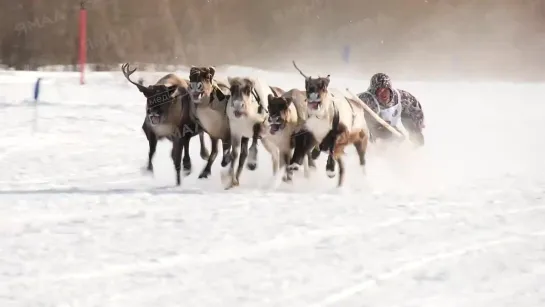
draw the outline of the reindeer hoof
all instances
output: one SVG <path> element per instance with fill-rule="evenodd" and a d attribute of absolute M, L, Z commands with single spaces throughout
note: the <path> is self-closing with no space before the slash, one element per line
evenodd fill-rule
<path fill-rule="evenodd" d="M 179 186 L 181 185 L 181 178 L 179 172 L 176 174 L 176 185 Z"/>
<path fill-rule="evenodd" d="M 190 161 L 184 161 L 183 164 L 183 170 L 184 176 L 189 176 L 187 175 L 191 174 L 192 170 L 192 165 Z"/>
<path fill-rule="evenodd" d="M 313 149 L 311 153 L 311 158 L 312 160 L 316 160 L 320 155 L 321 151 L 318 149 Z"/>
<path fill-rule="evenodd" d="M 288 182 L 286 183 L 291 182 L 292 182 L 292 177 L 287 175 L 287 174 L 283 176 L 282 179 L 283 182 Z"/>
<path fill-rule="evenodd" d="M 329 178 L 334 178 L 336 174 L 334 170 L 326 170 L 326 173 Z"/>
<path fill-rule="evenodd" d="M 224 189 L 227 190 L 231 189 L 238 186 L 239 186 L 239 184 L 238 180 L 234 179 L 230 182 L 230 184 Z"/>
<path fill-rule="evenodd" d="M 154 174 L 153 167 L 150 168 L 149 166 L 147 167 L 141 167 L 141 169 L 140 169 L 142 174 L 147 175 L 152 175 Z"/>
<path fill-rule="evenodd" d="M 252 171 L 256 170 L 257 166 L 257 164 L 255 163 L 247 163 L 247 168 Z"/>
<path fill-rule="evenodd" d="M 190 163 L 189 165 L 184 165 L 183 169 L 183 173 L 185 177 L 186 176 L 190 175 L 192 171 L 192 167 Z"/>
<path fill-rule="evenodd" d="M 201 173 L 198 178 L 201 179 L 207 179 L 208 177 L 211 173 L 210 171 L 205 171 L 201 172 Z"/>
<path fill-rule="evenodd" d="M 209 152 L 206 150 L 201 150 L 200 155 L 200 157 L 204 160 L 208 160 L 209 158 Z"/>
<path fill-rule="evenodd" d="M 230 164 L 232 160 L 231 156 L 226 156 L 222 159 L 221 164 L 222 165 L 220 166 L 225 167 Z"/>
<path fill-rule="evenodd" d="M 292 163 L 292 164 L 288 166 L 288 170 L 293 172 L 294 171 L 298 171 L 299 169 L 299 165 L 296 163 Z"/>

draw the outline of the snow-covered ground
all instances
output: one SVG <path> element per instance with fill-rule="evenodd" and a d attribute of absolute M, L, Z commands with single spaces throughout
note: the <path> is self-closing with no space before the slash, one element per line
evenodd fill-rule
<path fill-rule="evenodd" d="M 219 158 L 208 181 L 196 179 L 204 163 L 199 157 L 196 137 L 192 142 L 194 173 L 184 179 L 181 187 L 175 187 L 169 142 L 160 142 L 155 161 L 155 177 L 140 173 L 147 159 L 147 143 L 141 129 L 145 105 L 140 93 L 124 80 L 121 73 L 91 73 L 86 86 L 78 86 L 78 74 L 45 72 L 0 72 L 0 80 L 0 248 L 0 306 L 95 307 L 245 306 L 434 307 L 545 307 L 545 156 L 543 84 L 492 84 L 396 83 L 421 99 L 427 115 L 426 148 L 416 151 L 380 153 L 371 147 L 366 178 L 358 166 L 354 150 L 348 152 L 349 167 L 345 189 L 336 189 L 336 180 L 325 177 L 325 157 L 320 158 L 315 176 L 307 181 L 298 173 L 292 186 L 282 184 L 273 190 L 268 186 L 272 168 L 265 150 L 261 150 L 259 170 L 243 172 L 240 188 L 224 192 L 219 177 Z M 304 86 L 300 75 L 258 72 L 273 84 L 287 89 Z M 349 80 L 333 77 L 332 86 L 348 86 L 355 91 L 366 89 L 368 80 Z M 36 77 L 43 76 L 41 100 L 36 107 L 28 101 Z M 232 68 L 225 72 L 232 75 L 250 72 Z M 159 75 L 149 75 L 146 80 L 150 82 Z"/>

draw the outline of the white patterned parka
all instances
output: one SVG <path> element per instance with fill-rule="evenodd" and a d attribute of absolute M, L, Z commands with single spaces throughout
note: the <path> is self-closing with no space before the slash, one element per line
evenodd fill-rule
<path fill-rule="evenodd" d="M 424 115 L 422 107 L 419 101 L 411 94 L 404 90 L 394 88 L 390 78 L 386 73 L 377 73 L 371 77 L 369 88 L 365 92 L 358 94 L 359 98 L 384 120 L 398 130 L 400 121 L 409 134 L 410 139 L 418 145 L 424 145 L 424 140 L 422 130 L 424 127 Z M 366 118 L 371 134 L 371 142 L 378 138 L 387 139 L 392 137 L 391 132 L 386 129 L 373 118 L 366 114 Z M 381 88 L 387 88 L 390 92 L 390 101 L 383 103 L 377 98 L 376 91 Z"/>

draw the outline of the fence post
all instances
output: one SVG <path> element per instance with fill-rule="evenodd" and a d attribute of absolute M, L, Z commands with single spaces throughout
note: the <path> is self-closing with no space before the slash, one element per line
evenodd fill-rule
<path fill-rule="evenodd" d="M 41 83 L 42 78 L 40 77 L 36 80 L 34 88 L 34 101 L 36 104 L 39 100 L 40 89 Z"/>
<path fill-rule="evenodd" d="M 81 85 L 85 84 L 85 67 L 86 63 L 87 47 L 86 43 L 87 41 L 87 12 L 85 6 L 85 0 L 81 0 L 80 5 L 79 31 L 79 53 L 80 75 L 80 83 Z"/>
<path fill-rule="evenodd" d="M 350 63 L 351 50 L 351 46 L 349 45 L 345 45 L 343 49 L 343 51 L 342 56 L 345 63 L 348 64 Z"/>

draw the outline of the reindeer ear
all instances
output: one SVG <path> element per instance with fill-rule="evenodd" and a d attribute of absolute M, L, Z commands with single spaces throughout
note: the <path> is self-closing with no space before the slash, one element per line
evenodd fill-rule
<path fill-rule="evenodd" d="M 152 92 L 152 90 L 151 86 L 146 86 L 148 87 L 143 86 L 139 86 L 138 88 L 140 91 L 141 92 L 145 95 L 146 95 Z"/>
<path fill-rule="evenodd" d="M 210 79 L 213 79 L 215 74 L 216 70 L 214 66 L 209 66 L 208 69 L 210 77 Z"/>
<path fill-rule="evenodd" d="M 171 96 L 173 95 L 178 88 L 178 86 L 176 85 L 171 85 L 167 87 L 168 94 Z"/>
<path fill-rule="evenodd" d="M 232 84 L 233 78 L 231 77 L 227 77 L 227 80 L 230 85 Z"/>
<path fill-rule="evenodd" d="M 198 68 L 195 66 L 191 66 L 191 69 L 190 67 L 189 73 L 190 77 L 193 75 L 197 75 L 198 73 Z"/>
<path fill-rule="evenodd" d="M 271 103 L 274 98 L 275 97 L 271 94 L 268 94 L 268 98 L 267 96 L 268 99 L 268 103 L 271 104 Z"/>
<path fill-rule="evenodd" d="M 249 78 L 245 78 L 244 81 L 248 83 L 249 83 L 249 85 L 253 88 L 255 88 L 255 82 L 254 80 Z"/>
<path fill-rule="evenodd" d="M 293 98 L 291 97 L 287 97 L 285 98 L 286 104 L 286 106 L 289 107 L 293 102 Z"/>
<path fill-rule="evenodd" d="M 216 95 L 219 100 L 222 101 L 226 99 L 227 97 L 220 89 L 216 87 L 215 90 Z"/>
<path fill-rule="evenodd" d="M 327 89 L 330 83 L 330 75 L 328 75 L 324 80 L 324 88 L 325 88 Z"/>
<path fill-rule="evenodd" d="M 151 85 L 147 87 L 142 87 L 140 88 L 140 92 L 142 92 L 145 97 L 148 98 L 152 97 L 157 94 L 155 90 Z"/>

